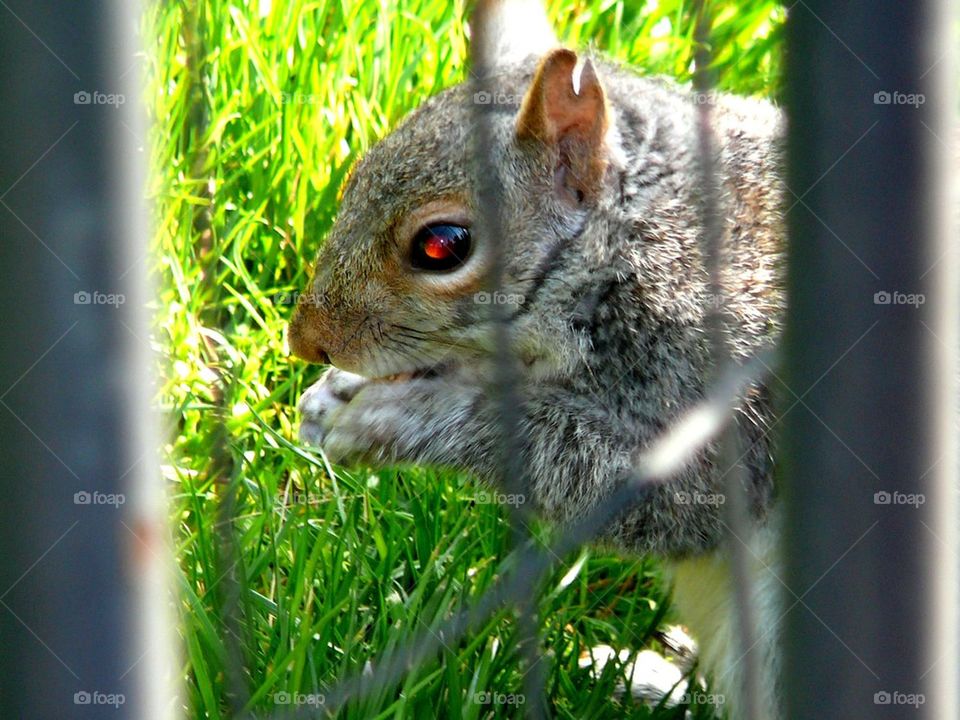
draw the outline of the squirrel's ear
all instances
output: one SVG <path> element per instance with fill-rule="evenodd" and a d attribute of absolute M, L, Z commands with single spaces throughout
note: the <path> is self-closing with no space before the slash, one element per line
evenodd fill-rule
<path fill-rule="evenodd" d="M 608 162 L 605 140 L 609 123 L 609 113 L 604 92 L 593 64 L 589 59 L 584 63 L 579 76 L 579 89 L 574 86 L 577 57 L 573 51 L 558 48 L 546 55 L 542 60 L 523 102 L 518 118 L 516 132 L 519 140 L 540 143 L 555 150 L 558 158 L 556 179 L 560 190 L 578 203 L 597 194 L 600 188 Z"/>
<path fill-rule="evenodd" d="M 475 48 L 489 68 L 520 62 L 531 55 L 539 56 L 560 45 L 550 24 L 541 0 L 478 0 L 470 24 L 472 40 L 482 40 L 484 46 Z"/>

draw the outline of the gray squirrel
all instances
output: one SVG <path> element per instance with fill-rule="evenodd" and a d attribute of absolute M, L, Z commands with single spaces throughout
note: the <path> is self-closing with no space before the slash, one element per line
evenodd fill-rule
<path fill-rule="evenodd" d="M 523 433 L 522 465 L 529 474 L 530 499 L 537 511 L 562 524 L 582 516 L 608 496 L 629 471 L 638 451 L 666 431 L 677 417 L 703 399 L 713 373 L 707 319 L 715 304 L 702 250 L 696 96 L 670 81 L 640 77 L 630 70 L 560 47 L 536 2 L 485 2 L 496 95 L 477 98 L 469 82 L 450 88 L 425 102 L 362 158 L 346 183 L 339 214 L 317 260 L 314 277 L 289 326 L 289 346 L 301 359 L 333 365 L 301 398 L 301 437 L 340 463 L 417 463 L 465 469 L 482 480 L 496 480 L 502 436 L 492 370 L 494 349 L 489 301 L 510 303 L 509 330 L 519 369 L 517 408 Z M 784 312 L 782 139 L 786 128 L 780 111 L 764 101 L 717 94 L 709 99 L 718 154 L 716 164 L 724 213 L 722 249 L 727 341 L 732 357 L 742 360 L 774 342 Z M 658 486 L 605 533 L 603 540 L 625 550 L 662 556 L 674 580 L 674 604 L 699 643 L 699 663 L 726 699 L 727 716 L 740 718 L 741 668 L 729 563 L 723 544 L 722 509 L 708 499 L 722 493 L 726 471 L 711 444 L 681 474 Z M 744 542 L 750 547 L 761 667 L 768 673 L 760 687 L 766 717 L 777 717 L 778 611 L 776 532 L 769 390 L 758 383 L 735 416 L 753 528 Z M 471 235 L 478 207 L 472 154 L 477 102 L 490 103 L 493 143 L 486 151 L 502 182 L 504 281 L 496 297 L 486 287 L 490 249 Z"/>

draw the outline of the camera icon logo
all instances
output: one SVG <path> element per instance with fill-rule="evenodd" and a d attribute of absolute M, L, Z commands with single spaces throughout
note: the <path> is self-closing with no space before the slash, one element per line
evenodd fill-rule
<path fill-rule="evenodd" d="M 81 691 L 74 694 L 73 699 L 74 704 L 79 705 L 88 705 L 91 703 L 92 697 L 90 693 L 86 691 Z"/>
<path fill-rule="evenodd" d="M 92 297 L 90 293 L 86 291 L 77 291 L 73 297 L 73 301 L 75 305 L 86 305 L 91 304 Z"/>
<path fill-rule="evenodd" d="M 887 705 L 891 704 L 892 698 L 891 694 L 886 691 L 880 691 L 874 694 L 874 704 L 879 705 Z"/>
<path fill-rule="evenodd" d="M 91 493 L 84 491 L 80 491 L 74 494 L 73 499 L 75 505 L 87 505 L 91 504 L 92 498 Z"/>
<path fill-rule="evenodd" d="M 873 297 L 874 304 L 879 305 L 889 305 L 892 301 L 892 297 L 890 292 L 884 291 L 880 291 L 875 293 Z"/>
<path fill-rule="evenodd" d="M 479 91 L 473 95 L 474 103 L 482 105 L 487 105 L 491 103 L 493 98 L 492 93 L 485 91 Z"/>
<path fill-rule="evenodd" d="M 286 692 L 279 692 L 274 694 L 274 703 L 282 705 L 289 705 L 291 702 L 291 697 L 290 693 Z"/>
<path fill-rule="evenodd" d="M 874 104 L 881 105 L 887 105 L 891 104 L 892 100 L 891 92 L 885 91 L 879 91 L 874 94 L 873 98 Z"/>
<path fill-rule="evenodd" d="M 73 99 L 74 104 L 79 105 L 88 105 L 92 103 L 92 96 L 90 92 L 84 91 L 79 91 L 74 94 Z"/>
<path fill-rule="evenodd" d="M 890 492 L 884 491 L 879 491 L 874 494 L 874 504 L 879 505 L 887 505 L 891 504 L 892 500 L 892 496 Z"/>

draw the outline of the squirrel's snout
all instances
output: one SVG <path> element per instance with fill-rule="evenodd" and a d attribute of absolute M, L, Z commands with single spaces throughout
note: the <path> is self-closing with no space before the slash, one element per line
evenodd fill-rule
<path fill-rule="evenodd" d="M 310 330 L 310 324 L 303 322 L 301 314 L 297 313 L 288 327 L 288 342 L 291 352 L 295 355 L 310 362 L 322 364 L 330 364 L 330 357 L 320 344 L 319 334 Z"/>

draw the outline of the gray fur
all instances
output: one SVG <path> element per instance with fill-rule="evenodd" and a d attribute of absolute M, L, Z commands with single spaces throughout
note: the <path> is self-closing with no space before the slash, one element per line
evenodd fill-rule
<path fill-rule="evenodd" d="M 523 466 L 529 472 L 529 502 L 561 524 L 583 516 L 625 478 L 637 453 L 704 395 L 712 370 L 706 320 L 714 305 L 701 251 L 695 97 L 670 82 L 641 78 L 618 66 L 594 59 L 611 114 L 605 149 L 608 162 L 600 193 L 577 207 L 564 200 L 555 187 L 556 154 L 548 147 L 516 140 L 517 104 L 493 107 L 495 143 L 484 150 L 501 177 L 507 270 L 503 292 L 524 298 L 512 311 L 510 329 L 519 363 Z M 302 403 L 306 435 L 336 461 L 405 462 L 452 466 L 495 481 L 502 439 L 491 370 L 492 330 L 489 306 L 475 300 L 480 283 L 461 293 L 432 291 L 404 268 L 403 218 L 437 197 L 459 197 L 476 212 L 471 153 L 476 115 L 470 87 L 458 85 L 427 101 L 361 160 L 347 185 L 338 219 L 319 256 L 310 302 L 301 305 L 289 331 L 292 348 L 312 360 L 329 355 L 337 367 L 321 383 L 351 372 L 349 396 L 315 390 Z M 777 336 L 783 313 L 782 183 L 779 175 L 783 123 L 779 111 L 765 102 L 720 95 L 711 98 L 724 209 L 724 284 L 729 348 L 741 360 Z M 717 466 L 715 448 L 709 446 L 682 475 L 653 489 L 646 501 L 605 532 L 605 540 L 625 549 L 683 560 L 713 552 L 722 540 L 720 506 L 677 499 L 723 492 L 725 468 Z M 772 420 L 768 389 L 757 386 L 737 416 L 754 518 L 763 526 L 773 498 L 771 447 L 766 432 Z M 529 88 L 535 69 L 534 59 L 500 70 L 500 92 L 519 99 Z M 433 365 L 441 369 L 435 376 L 393 380 L 386 377 Z M 716 598 L 719 611 L 728 612 L 728 598 Z M 736 658 L 731 648 L 716 657 Z"/>
<path fill-rule="evenodd" d="M 517 107 L 501 107 L 494 115 L 498 145 L 488 149 L 502 176 L 509 271 L 503 292 L 522 296 L 511 325 L 523 371 L 521 387 L 526 467 L 531 473 L 533 503 L 560 521 L 581 515 L 624 477 L 634 454 L 702 396 L 711 371 L 704 319 L 713 305 L 701 254 L 694 102 L 688 93 L 666 82 L 640 78 L 618 67 L 597 63 L 610 102 L 616 142 L 603 193 L 591 207 L 571 209 L 554 196 L 549 154 L 517 146 L 512 137 Z M 454 193 L 473 198 L 470 151 L 474 114 L 469 87 L 459 85 L 428 101 L 360 161 L 347 186 L 338 220 L 319 257 L 313 290 L 319 305 L 301 309 L 290 333 L 313 333 L 342 368 L 372 378 L 454 360 L 455 371 L 403 383 L 373 383 L 327 422 L 331 432 L 327 448 L 336 459 L 452 465 L 492 480 L 500 438 L 487 365 L 491 347 L 490 308 L 468 296 L 449 299 L 397 292 L 396 279 L 382 275 L 382 258 L 399 244 L 391 230 L 407 211 L 433 198 Z M 714 109 L 727 214 L 725 247 L 731 348 L 742 358 L 775 336 L 782 313 L 780 183 L 777 175 L 781 123 L 778 111 L 763 102 L 718 95 Z M 675 492 L 721 492 L 710 449 L 694 469 L 657 492 L 609 533 L 617 544 L 634 550 L 682 556 L 714 547 L 720 536 L 717 507 L 676 503 Z M 771 497 L 769 447 L 763 433 L 771 415 L 762 387 L 740 414 L 755 507 L 761 516 Z M 503 93 L 519 97 L 530 83 L 533 67 L 528 63 L 500 76 Z"/>

